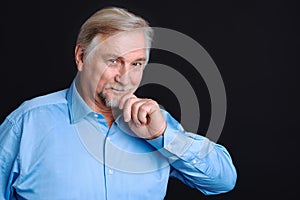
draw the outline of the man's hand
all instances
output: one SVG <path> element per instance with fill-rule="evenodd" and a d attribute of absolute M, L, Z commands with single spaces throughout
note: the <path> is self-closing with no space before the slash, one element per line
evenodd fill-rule
<path fill-rule="evenodd" d="M 131 129 L 138 137 L 146 139 L 153 139 L 162 135 L 166 128 L 166 122 L 162 113 L 161 114 L 160 108 L 156 101 L 151 99 L 139 98 L 132 94 L 124 95 L 120 101 L 119 106 L 120 109 L 123 110 L 124 121 L 128 123 Z"/>

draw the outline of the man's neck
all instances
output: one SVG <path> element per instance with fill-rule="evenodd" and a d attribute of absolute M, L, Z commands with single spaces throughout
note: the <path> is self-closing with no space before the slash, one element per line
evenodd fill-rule
<path fill-rule="evenodd" d="M 112 108 L 111 107 L 107 107 L 103 102 L 100 102 L 96 103 L 96 104 L 94 108 L 94 112 L 95 111 L 102 114 L 104 117 L 108 126 L 110 127 L 111 126 L 115 119 L 114 118 L 114 113 Z"/>
<path fill-rule="evenodd" d="M 105 119 L 108 126 L 110 127 L 114 121 L 114 113 L 112 108 L 108 106 L 106 106 L 102 100 L 98 99 L 99 100 L 93 99 L 92 99 L 86 94 L 85 93 L 83 89 L 76 82 L 76 88 L 79 94 L 88 106 L 94 111 L 103 115 Z"/>

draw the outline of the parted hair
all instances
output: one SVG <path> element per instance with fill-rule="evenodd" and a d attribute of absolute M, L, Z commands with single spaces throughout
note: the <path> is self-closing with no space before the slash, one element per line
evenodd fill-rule
<path fill-rule="evenodd" d="M 153 29 L 149 25 L 147 21 L 140 17 L 130 12 L 123 8 L 112 7 L 108 7 L 100 10 L 96 12 L 85 21 L 81 27 L 78 35 L 76 43 L 81 45 L 84 48 L 88 48 L 94 38 L 99 34 L 108 35 L 108 36 L 123 31 L 129 31 L 137 29 L 144 29 L 148 47 L 150 48 L 153 35 Z"/>

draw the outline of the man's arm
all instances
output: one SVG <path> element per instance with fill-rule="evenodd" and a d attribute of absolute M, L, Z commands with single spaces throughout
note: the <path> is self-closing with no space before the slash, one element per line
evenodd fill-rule
<path fill-rule="evenodd" d="M 232 162 L 231 156 L 224 146 L 217 144 L 202 136 L 197 134 L 186 132 L 182 127 L 169 113 L 165 112 L 165 115 L 167 123 L 167 128 L 163 135 L 155 139 L 147 141 L 155 147 L 166 157 L 167 157 L 173 169 L 170 175 L 177 178 L 192 188 L 196 188 L 206 195 L 218 194 L 230 191 L 234 188 L 236 182 L 237 176 L 236 170 Z"/>
<path fill-rule="evenodd" d="M 197 134 L 186 132 L 180 124 L 168 113 L 160 109 L 158 104 L 154 100 L 148 99 L 141 99 L 131 94 L 123 96 L 118 107 L 123 110 L 124 121 L 128 123 L 132 131 L 138 136 L 145 139 L 163 154 L 169 161 L 169 162 L 174 169 L 170 175 L 176 177 L 191 187 L 196 188 L 207 195 L 223 193 L 232 190 L 235 185 L 237 177 L 236 170 L 232 162 L 232 160 L 227 150 L 223 146 L 214 143 L 207 138 Z"/>
<path fill-rule="evenodd" d="M 20 137 L 17 133 L 16 128 L 16 127 L 12 121 L 7 118 L 1 125 L 0 128 L 0 199 L 11 199 L 13 191 L 12 185 L 14 181 L 18 174 L 19 169 L 18 168 L 18 164 L 17 157 L 19 149 Z"/>

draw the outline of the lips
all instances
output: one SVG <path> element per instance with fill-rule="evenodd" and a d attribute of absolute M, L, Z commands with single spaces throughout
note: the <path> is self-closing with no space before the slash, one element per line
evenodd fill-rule
<path fill-rule="evenodd" d="M 133 88 L 128 86 L 126 87 L 124 87 L 113 85 L 107 85 L 106 84 L 105 89 L 110 89 L 114 91 L 121 92 L 128 92 Z"/>
<path fill-rule="evenodd" d="M 111 88 L 111 89 L 116 91 L 123 92 L 127 91 L 129 90 L 115 88 Z"/>
<path fill-rule="evenodd" d="M 114 92 L 115 93 L 121 93 L 122 94 L 127 93 L 131 90 L 127 89 L 128 90 L 117 88 L 107 88 L 110 90 Z"/>

